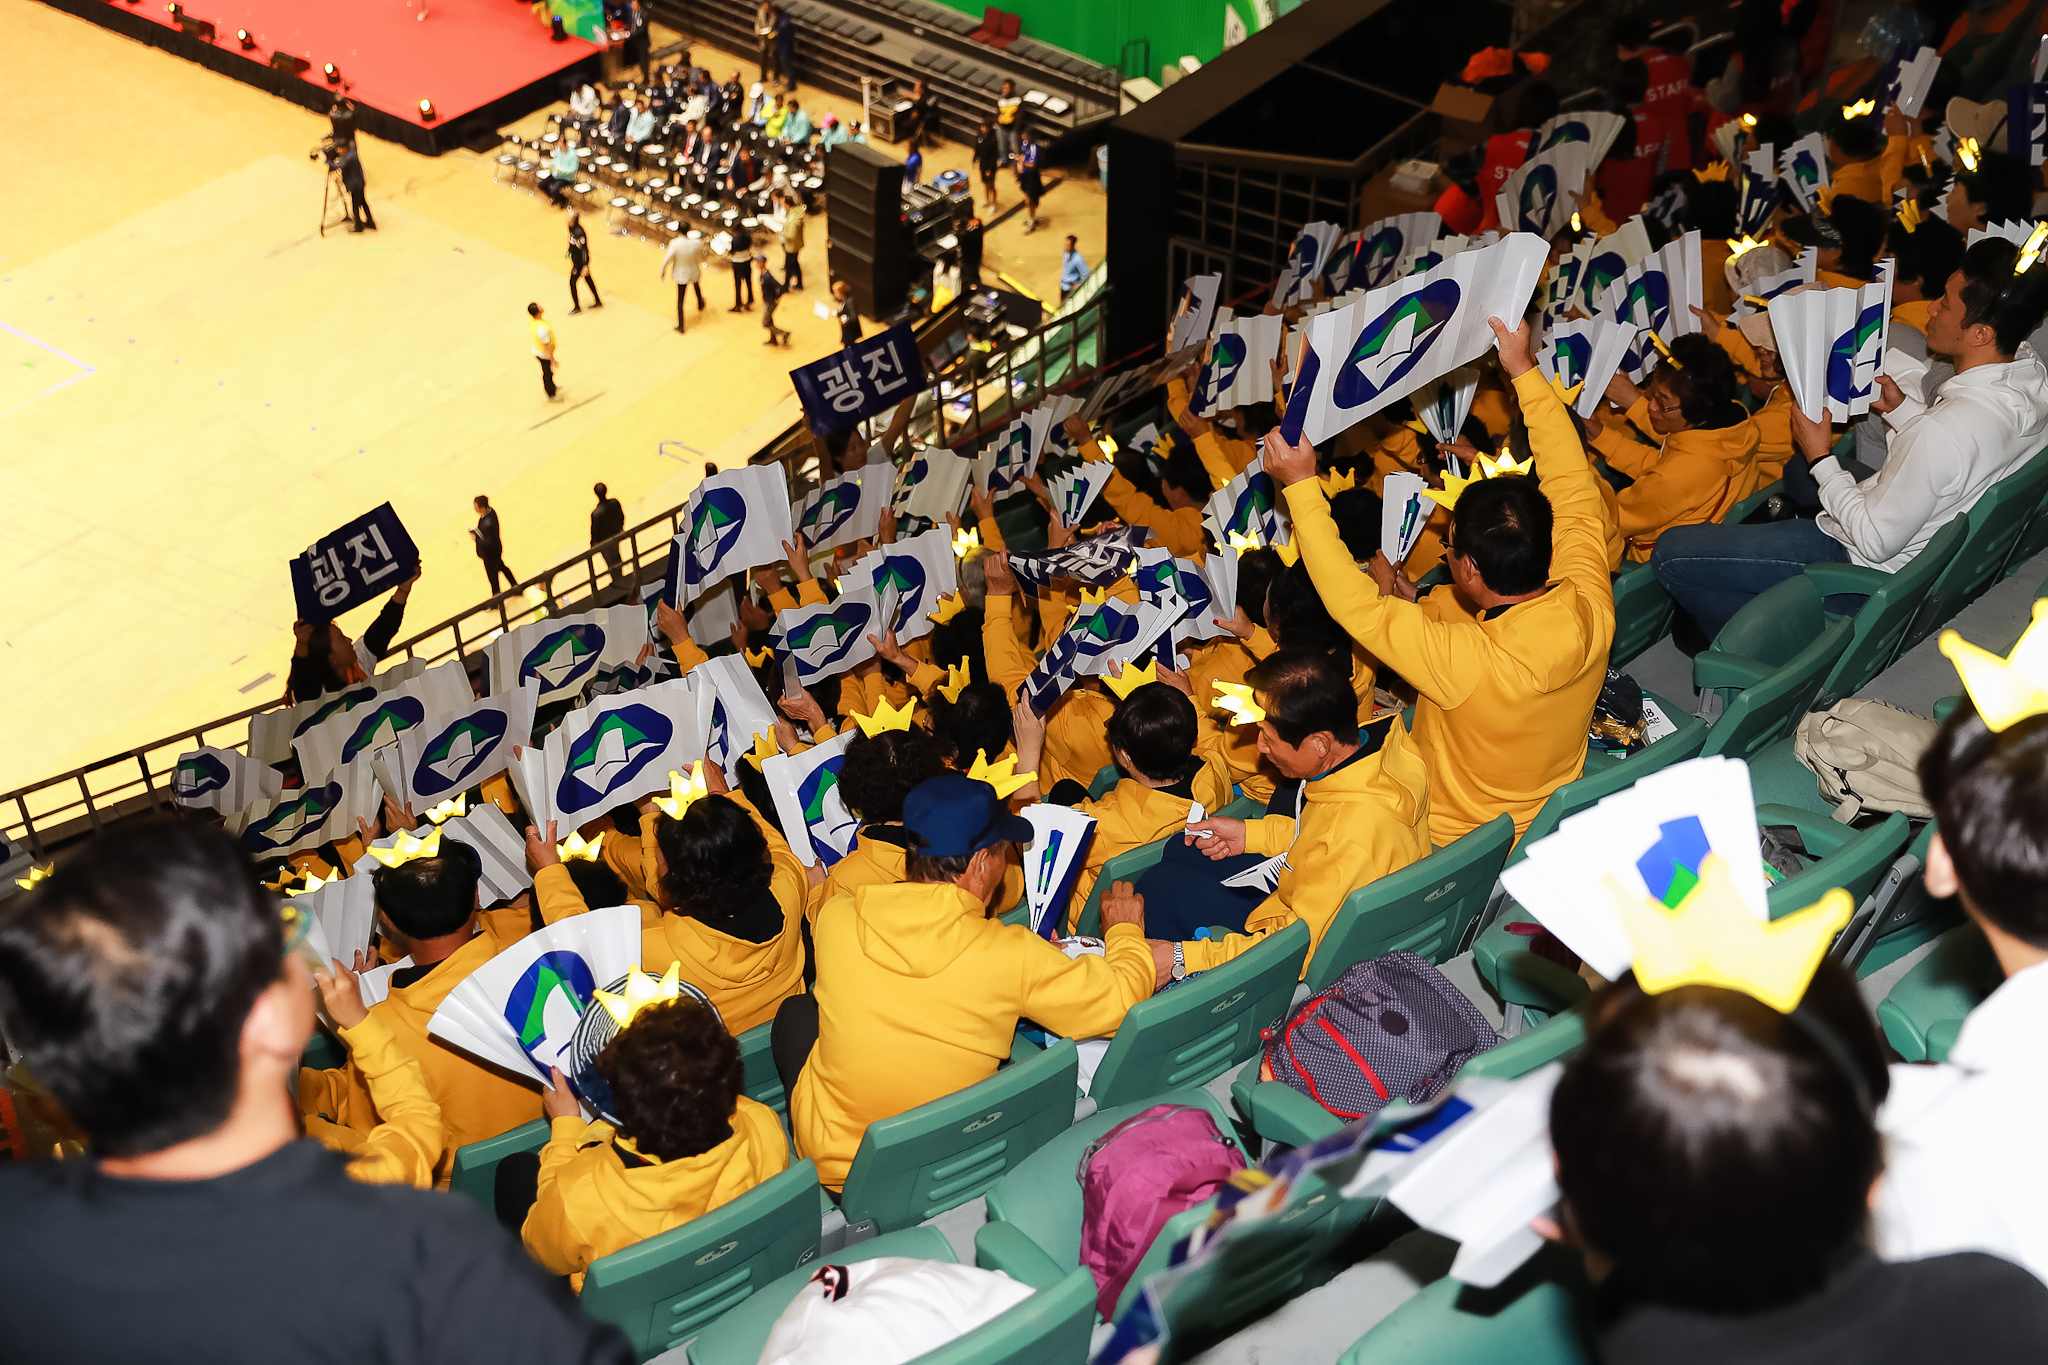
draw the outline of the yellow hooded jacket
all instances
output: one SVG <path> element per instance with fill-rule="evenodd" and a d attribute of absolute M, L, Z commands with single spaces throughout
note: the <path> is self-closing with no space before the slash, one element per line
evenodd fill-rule
<path fill-rule="evenodd" d="M 1349 892 L 1429 855 L 1431 848 L 1429 825 L 1430 775 L 1398 716 L 1389 719 L 1383 745 L 1307 783 L 1299 822 L 1286 816 L 1269 815 L 1245 821 L 1246 852 L 1268 857 L 1285 853 L 1288 859 L 1273 892 L 1246 918 L 1247 933 L 1182 944 L 1189 971 L 1208 970 L 1250 949 L 1266 936 L 1300 919 L 1311 931 L 1310 960 Z"/>
<path fill-rule="evenodd" d="M 1793 398 L 1788 384 L 1779 383 L 1764 405 L 1750 416 L 1750 423 L 1756 430 L 1758 441 L 1756 456 L 1756 487 L 1760 489 L 1780 479 L 1786 462 L 1793 454 L 1790 415 Z"/>
<path fill-rule="evenodd" d="M 551 1274 L 568 1276 L 579 1294 L 591 1262 L 691 1221 L 739 1197 L 789 1166 L 789 1146 L 774 1111 L 741 1095 L 732 1118 L 732 1135 L 706 1152 L 665 1162 L 625 1145 L 608 1123 L 571 1117 L 552 1119 L 549 1140 L 541 1151 L 537 1196 L 520 1231 L 532 1259 Z M 629 1166 L 621 1151 L 646 1164 Z"/>
<path fill-rule="evenodd" d="M 1320 486 L 1312 479 L 1288 486 L 1287 495 L 1303 557 L 1330 612 L 1359 643 L 1418 690 L 1413 740 L 1430 773 L 1430 842 L 1439 848 L 1506 810 L 1522 830 L 1556 787 L 1582 774 L 1589 721 L 1602 686 L 1614 627 L 1613 599 L 1596 480 L 1571 419 L 1539 371 L 1532 370 L 1515 379 L 1540 483 L 1555 513 L 1549 590 L 1477 621 L 1437 621 L 1419 605 L 1379 596 L 1372 579 L 1353 564 L 1331 520 Z"/>
<path fill-rule="evenodd" d="M 324 1146 L 350 1156 L 348 1175 L 361 1183 L 409 1185 L 421 1189 L 432 1188 L 444 1143 L 441 1114 L 418 1063 L 400 1047 L 386 1022 L 372 1013 L 354 1027 L 338 1030 L 363 1080 L 379 1121 L 367 1134 L 332 1121 L 316 1110 L 305 1113 L 305 1132 Z M 346 1071 L 319 1072 L 302 1067 L 299 1091 L 301 1104 L 328 1102 L 341 1108 L 340 1092 L 333 1088 Z"/>
<path fill-rule="evenodd" d="M 1184 827 L 1191 811 L 1190 799 L 1152 788 L 1126 775 L 1103 798 L 1075 803 L 1074 809 L 1098 821 L 1075 881 L 1067 920 L 1069 932 L 1078 932 L 1079 915 L 1106 863 L 1114 857 L 1171 835 Z M 1193 800 L 1200 803 L 1206 812 L 1213 812 L 1231 801 L 1233 782 L 1224 756 L 1213 746 L 1202 753 L 1202 765 L 1192 779 Z"/>
<path fill-rule="evenodd" d="M 986 1079 L 1010 1053 L 1016 1024 L 1024 1016 L 1061 1035 L 1083 1038 L 1111 1034 L 1132 1005 L 1151 996 L 1155 976 L 1154 962 L 1140 926 L 1116 925 L 1106 931 L 1106 955 L 1072 958 L 1027 928 L 990 919 L 982 902 L 952 884 L 903 884 L 862 887 L 823 906 L 814 929 L 820 1035 L 789 1100 L 797 1151 L 816 1162 L 822 1185 L 841 1188 L 867 1126 Z"/>
<path fill-rule="evenodd" d="M 1594 444 L 1612 467 L 1636 481 L 1618 494 L 1619 528 L 1628 539 L 1628 558 L 1636 562 L 1648 561 L 1660 532 L 1672 526 L 1717 522 L 1729 508 L 1758 489 L 1756 459 L 1759 437 L 1757 428 L 1746 418 L 1720 430 L 1694 429 L 1668 435 L 1661 448 L 1633 440 L 1621 431 L 1603 425 L 1594 435 Z M 1648 429 L 1647 400 L 1640 400 L 1627 414 L 1632 424 Z"/>

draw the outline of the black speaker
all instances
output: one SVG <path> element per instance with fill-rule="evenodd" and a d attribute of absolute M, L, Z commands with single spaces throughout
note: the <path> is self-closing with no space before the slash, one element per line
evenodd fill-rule
<path fill-rule="evenodd" d="M 850 283 L 858 312 L 872 318 L 884 317 L 899 308 L 907 297 L 912 264 L 912 242 L 902 209 L 903 164 L 860 144 L 843 142 L 833 149 L 825 158 L 825 196 L 828 225 L 828 265 L 833 275 Z"/>

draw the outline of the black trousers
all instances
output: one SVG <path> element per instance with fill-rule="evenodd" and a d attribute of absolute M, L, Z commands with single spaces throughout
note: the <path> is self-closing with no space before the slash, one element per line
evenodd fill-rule
<path fill-rule="evenodd" d="M 545 393 L 549 398 L 553 398 L 557 391 L 552 372 L 553 368 L 552 361 L 545 357 L 536 357 L 541 371 Z"/>
<path fill-rule="evenodd" d="M 496 595 L 500 592 L 499 579 L 503 577 L 506 589 L 517 585 L 517 577 L 506 567 L 500 555 L 483 558 L 483 562 L 492 595 Z"/>
<path fill-rule="evenodd" d="M 351 215 L 352 220 L 358 228 L 375 229 L 376 225 L 370 211 L 367 201 L 365 186 L 357 185 L 349 188 Z"/>
<path fill-rule="evenodd" d="M 698 308 L 700 312 L 706 307 L 701 288 L 701 282 L 694 281 L 687 284 L 677 283 L 677 331 L 685 331 L 685 307 L 686 291 L 694 290 Z"/>
<path fill-rule="evenodd" d="M 796 1083 L 818 1040 L 820 1024 L 818 1004 L 815 995 L 806 993 L 789 997 L 782 1002 L 771 1025 L 771 1056 L 779 1077 L 786 1091 L 793 1093 Z"/>
<path fill-rule="evenodd" d="M 784 256 L 785 284 L 788 289 L 794 290 L 803 288 L 802 273 L 798 253 L 793 250 L 786 250 Z"/>
<path fill-rule="evenodd" d="M 579 279 L 588 285 L 595 306 L 601 306 L 602 302 L 590 272 L 587 260 L 579 261 L 572 259 L 569 283 L 573 307 L 581 308 L 578 287 Z"/>
<path fill-rule="evenodd" d="M 734 270 L 734 280 L 735 310 L 745 307 L 751 307 L 754 302 L 754 292 L 751 265 Z"/>
<path fill-rule="evenodd" d="M 516 1152 L 504 1158 L 494 1172 L 494 1211 L 498 1221 L 515 1234 L 520 1231 L 528 1213 L 537 1199 L 537 1182 L 540 1157 L 538 1152 Z"/>
<path fill-rule="evenodd" d="M 551 175 L 539 179 L 539 187 L 556 208 L 564 206 L 571 182 Z"/>

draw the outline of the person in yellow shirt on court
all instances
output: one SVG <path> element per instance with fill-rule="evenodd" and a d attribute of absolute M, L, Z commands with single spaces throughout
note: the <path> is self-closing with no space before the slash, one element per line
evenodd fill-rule
<path fill-rule="evenodd" d="M 335 959 L 329 972 L 314 972 L 314 981 L 357 1070 L 362 1077 L 378 1121 L 367 1134 L 336 1123 L 316 1113 L 302 1116 L 307 1136 L 349 1157 L 349 1177 L 367 1184 L 400 1184 L 431 1189 L 445 1141 L 440 1109 L 429 1092 L 419 1063 L 406 1053 L 384 1021 L 371 1016 L 362 999 L 357 973 Z M 301 1078 L 315 1074 L 302 1067 Z"/>
<path fill-rule="evenodd" d="M 1012 846 L 1033 838 L 1030 822 L 1010 813 L 989 783 L 952 773 L 922 783 L 904 801 L 904 827 L 913 844 L 903 884 L 865 886 L 825 904 L 813 929 L 818 978 L 811 994 L 791 997 L 778 1012 L 772 1036 L 774 1062 L 790 1097 L 789 1116 L 798 1154 L 815 1161 L 823 1186 L 841 1189 L 867 1126 L 990 1077 L 1010 1054 L 1018 1020 L 1026 1017 L 1057 1034 L 1084 1039 L 1112 1033 L 1130 1007 L 1152 994 L 1155 968 L 1141 929 L 1142 910 L 1104 897 L 1105 954 L 1073 957 L 1022 925 L 1006 925 L 990 916 L 990 901 L 1004 880 Z"/>
<path fill-rule="evenodd" d="M 584 1118 L 576 1096 L 558 1069 L 543 1100 L 550 1120 L 548 1141 L 536 1157 L 510 1158 L 498 1168 L 497 1202 L 500 1220 L 510 1222 L 522 1203 L 531 1204 L 517 1226 L 529 1255 L 550 1274 L 565 1275 L 579 1294 L 591 1262 L 712 1212 L 789 1167 L 788 1144 L 775 1111 L 742 1095 L 743 1068 L 737 1043 L 713 1012 L 690 998 L 645 1004 L 594 1060 L 594 1068 L 608 1085 L 619 1126 Z"/>
<path fill-rule="evenodd" d="M 387 998 L 369 1009 L 368 1020 L 382 1025 L 420 1069 L 428 1091 L 440 1110 L 445 1142 L 435 1167 L 435 1183 L 446 1188 L 456 1148 L 497 1135 L 542 1116 L 539 1093 L 429 1036 L 429 1021 L 450 992 L 498 953 L 530 933 L 530 916 L 523 907 L 481 912 L 478 897 L 481 863 L 475 851 L 454 840 L 443 840 L 439 857 L 414 859 L 374 872 L 377 930 L 390 949 L 413 961 L 392 974 Z M 378 1125 L 378 1108 L 365 1073 L 364 1056 L 353 1050 L 350 1065 L 329 1071 L 301 1070 L 298 1102 L 302 1115 L 318 1115 L 339 1126 L 370 1135 Z"/>
<path fill-rule="evenodd" d="M 1614 629 L 1613 597 L 1596 479 L 1570 414 L 1532 362 L 1526 320 L 1512 332 L 1493 318 L 1502 369 L 1512 381 L 1527 428 L 1538 484 L 1511 476 L 1467 484 L 1453 509 L 1447 561 L 1453 582 L 1418 602 L 1377 557 L 1371 574 L 1358 569 L 1337 533 L 1316 475 L 1315 449 L 1305 441 L 1290 448 L 1275 433 L 1266 440 L 1266 466 L 1284 488 L 1302 557 L 1327 608 L 1359 644 L 1417 690 L 1413 742 L 1429 772 L 1429 838 L 1439 848 L 1505 811 L 1522 831 L 1555 788 L 1580 776 Z M 1452 596 L 1452 587 L 1479 611 L 1475 622 Z"/>
<path fill-rule="evenodd" d="M 556 354 L 557 340 L 551 324 L 546 320 L 542 306 L 535 301 L 527 305 L 531 346 L 540 367 L 547 402 L 562 402 L 555 380 Z"/>
<path fill-rule="evenodd" d="M 1316 649 L 1283 648 L 1250 672 L 1259 749 L 1284 778 L 1272 806 L 1292 811 L 1250 820 L 1211 818 L 1188 826 L 1183 842 L 1217 861 L 1249 854 L 1279 859 L 1271 892 L 1245 920 L 1245 932 L 1216 939 L 1152 939 L 1159 985 L 1220 965 L 1297 920 L 1309 924 L 1311 957 L 1350 891 L 1429 855 L 1430 775 L 1397 714 L 1362 728 L 1342 658 Z M 1198 906 L 1156 906 L 1146 914 L 1147 935 L 1186 931 L 1191 919 L 1214 923 Z"/>

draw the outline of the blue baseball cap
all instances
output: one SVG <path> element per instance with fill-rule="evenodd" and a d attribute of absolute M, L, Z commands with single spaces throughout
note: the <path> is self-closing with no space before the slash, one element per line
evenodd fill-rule
<path fill-rule="evenodd" d="M 992 785 L 954 772 L 924 781 L 905 797 L 903 805 L 903 826 L 922 842 L 914 851 L 923 856 L 940 857 L 965 856 L 1003 842 L 1029 843 L 1035 834 L 1031 822 L 1010 813 Z"/>

